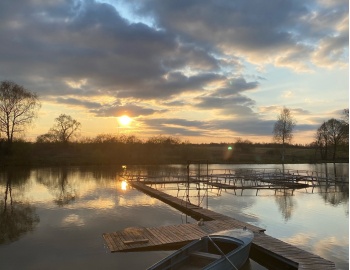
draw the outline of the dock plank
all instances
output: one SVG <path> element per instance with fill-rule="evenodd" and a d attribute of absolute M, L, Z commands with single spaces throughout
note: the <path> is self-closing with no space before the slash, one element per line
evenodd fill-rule
<path fill-rule="evenodd" d="M 104 233 L 103 236 L 104 239 L 107 244 L 107 245 L 110 251 L 111 250 L 114 250 L 118 247 L 115 244 L 115 243 L 111 237 L 111 235 L 107 233 Z"/>

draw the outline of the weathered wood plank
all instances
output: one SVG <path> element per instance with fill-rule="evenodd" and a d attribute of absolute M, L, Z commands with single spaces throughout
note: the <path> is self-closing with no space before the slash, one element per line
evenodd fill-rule
<path fill-rule="evenodd" d="M 115 252 L 119 251 L 120 249 L 125 247 L 125 246 L 120 238 L 118 233 L 114 232 L 116 233 L 112 233 L 111 236 L 111 238 L 114 240 L 116 248 L 114 251 Z"/>
<path fill-rule="evenodd" d="M 158 239 L 164 244 L 166 244 L 171 243 L 171 239 L 170 239 L 164 234 L 163 234 L 159 228 L 154 228 L 153 227 L 152 232 L 156 233 L 154 234 L 157 235 Z"/>
<path fill-rule="evenodd" d="M 105 233 L 104 232 L 103 237 L 105 240 L 109 249 L 112 251 L 112 250 L 116 250 L 117 248 L 117 247 L 115 243 L 111 237 L 110 234 Z"/>
<path fill-rule="evenodd" d="M 154 235 L 150 229 L 151 228 L 147 228 L 145 232 L 145 233 L 148 237 L 150 239 L 150 243 L 154 244 L 152 245 L 155 246 L 161 245 L 161 243 L 158 238 Z"/>
<path fill-rule="evenodd" d="M 144 243 L 148 243 L 149 241 L 149 239 L 138 239 L 133 240 L 123 241 L 124 244 L 128 245 L 133 244 Z"/>

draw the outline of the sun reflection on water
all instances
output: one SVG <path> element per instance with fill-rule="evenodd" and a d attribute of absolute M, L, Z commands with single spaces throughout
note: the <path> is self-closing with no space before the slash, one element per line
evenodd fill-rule
<path fill-rule="evenodd" d="M 126 191 L 128 186 L 128 184 L 124 179 L 121 183 L 121 189 L 124 191 Z"/>

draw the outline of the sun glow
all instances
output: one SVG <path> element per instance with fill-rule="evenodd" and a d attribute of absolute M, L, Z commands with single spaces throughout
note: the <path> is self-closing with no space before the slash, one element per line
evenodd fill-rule
<path fill-rule="evenodd" d="M 126 126 L 130 124 L 132 120 L 129 116 L 125 115 L 124 115 L 120 117 L 119 118 L 118 120 L 121 125 Z"/>

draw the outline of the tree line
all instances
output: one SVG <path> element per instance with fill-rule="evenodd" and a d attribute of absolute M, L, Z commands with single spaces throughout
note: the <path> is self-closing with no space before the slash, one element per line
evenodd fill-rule
<path fill-rule="evenodd" d="M 316 135 L 316 139 L 314 143 L 320 154 L 322 159 L 326 160 L 331 156 L 335 161 L 338 148 L 344 146 L 348 148 L 349 146 L 349 109 L 344 109 L 343 114 L 343 119 L 335 119 L 333 118 L 326 121 L 317 129 Z"/>
<path fill-rule="evenodd" d="M 325 120 L 317 130 L 315 136 L 315 140 L 309 145 L 315 148 L 320 154 L 322 160 L 336 160 L 336 156 L 339 148 L 349 149 L 349 108 L 343 110 L 342 119 L 337 119 L 333 118 L 326 121 Z M 273 132 L 275 142 L 281 143 L 282 147 L 281 155 L 282 162 L 284 162 L 285 150 L 285 145 L 291 142 L 293 137 L 293 132 L 296 125 L 296 121 L 293 116 L 290 110 L 284 107 L 281 111 L 275 124 Z"/>
<path fill-rule="evenodd" d="M 38 96 L 23 87 L 11 81 L 3 81 L 0 85 L 0 135 L 4 136 L 3 142 L 5 142 L 5 153 L 11 153 L 12 145 L 14 140 L 18 134 L 22 134 L 27 127 L 33 122 L 41 105 Z M 308 146 L 316 149 L 322 160 L 336 160 L 339 148 L 345 149 L 349 147 L 349 109 L 344 109 L 343 115 L 343 119 L 330 119 L 321 124 L 315 133 L 315 141 Z M 77 120 L 66 114 L 62 114 L 54 119 L 54 123 L 47 133 L 38 136 L 36 139 L 36 144 L 50 144 L 57 143 L 66 145 L 73 142 L 77 143 L 77 136 L 82 124 Z M 118 136 L 110 134 L 101 134 L 93 138 L 86 138 L 80 139 L 80 143 L 91 144 L 109 144 L 113 143 L 122 144 L 137 144 L 166 145 L 170 146 L 177 145 L 190 145 L 188 141 L 183 142 L 180 138 L 173 136 L 162 136 L 164 135 L 153 136 L 144 141 L 133 135 L 124 135 Z M 289 108 L 284 107 L 278 116 L 272 132 L 274 142 L 281 146 L 281 162 L 285 163 L 286 149 L 290 149 L 296 122 Z M 234 144 L 236 149 L 249 149 L 252 144 L 249 140 L 245 140 L 238 138 Z"/>

